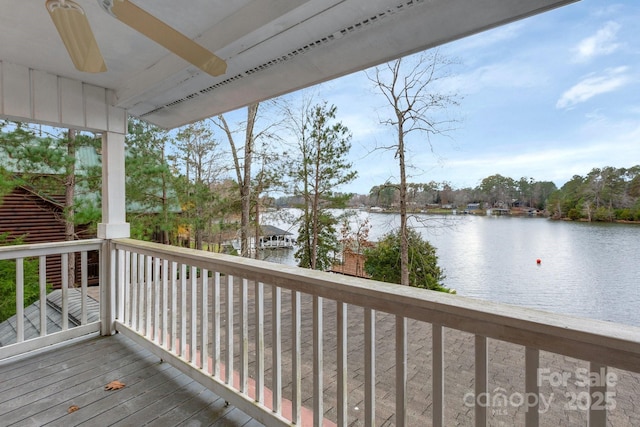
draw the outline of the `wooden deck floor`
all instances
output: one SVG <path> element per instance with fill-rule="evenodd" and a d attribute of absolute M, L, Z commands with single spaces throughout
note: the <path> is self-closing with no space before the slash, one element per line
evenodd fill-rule
<path fill-rule="evenodd" d="M 234 407 L 225 405 L 224 400 L 166 363 L 160 362 L 158 358 L 121 335 L 110 337 L 97 337 L 31 356 L 0 363 L 0 426 L 144 426 L 234 426 L 257 427 L 262 425 Z M 105 391 L 105 385 L 115 380 L 125 383 L 125 388 L 113 391 Z M 78 407 L 75 412 L 69 412 L 70 407 Z"/>

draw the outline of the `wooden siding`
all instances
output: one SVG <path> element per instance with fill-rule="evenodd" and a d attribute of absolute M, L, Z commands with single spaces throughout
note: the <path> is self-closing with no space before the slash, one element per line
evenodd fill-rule
<path fill-rule="evenodd" d="M 16 187 L 12 192 L 4 196 L 0 205 L 0 234 L 7 233 L 8 241 L 21 238 L 23 244 L 65 241 L 65 229 L 62 220 L 62 207 L 53 201 L 44 198 L 21 187 Z M 55 288 L 59 288 L 61 284 L 61 255 L 47 256 L 47 281 Z M 89 253 L 89 284 L 98 284 L 98 264 L 97 253 Z M 76 256 L 76 274 L 78 281 L 80 277 L 80 257 Z M 86 238 L 91 237 L 81 229 L 77 232 Z"/>
<path fill-rule="evenodd" d="M 345 275 L 364 278 L 371 278 L 365 271 L 364 267 L 366 259 L 364 255 L 351 252 L 346 250 L 343 254 L 343 261 L 332 266 L 330 271 L 334 273 L 344 274 Z"/>

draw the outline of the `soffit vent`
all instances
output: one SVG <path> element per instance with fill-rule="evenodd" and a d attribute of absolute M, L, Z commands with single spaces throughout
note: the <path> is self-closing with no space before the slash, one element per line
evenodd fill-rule
<path fill-rule="evenodd" d="M 258 66 L 252 68 L 208 87 L 154 109 L 140 116 L 143 117 L 153 114 L 165 108 L 170 108 L 179 104 L 197 97 L 201 94 L 206 94 L 226 85 L 237 81 L 247 76 L 260 72 L 309 52 L 316 48 L 327 44 L 354 33 L 380 21 L 385 18 L 405 11 L 418 4 L 424 3 L 426 0 L 408 0 L 378 13 L 324 37 L 296 49 L 286 54 L 272 59 Z"/>

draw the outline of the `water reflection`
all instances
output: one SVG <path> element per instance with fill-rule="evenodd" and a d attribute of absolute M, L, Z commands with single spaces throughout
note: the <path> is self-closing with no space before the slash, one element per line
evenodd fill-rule
<path fill-rule="evenodd" d="M 440 265 L 445 269 L 445 285 L 457 290 L 458 294 L 476 298 L 542 309 L 562 313 L 640 326 L 640 293 L 638 287 L 640 283 L 640 225 L 594 224 L 553 221 L 541 218 L 459 216 L 446 218 L 418 215 L 411 222 L 436 248 Z M 370 239 L 374 240 L 399 226 L 398 215 L 389 214 L 357 212 L 359 219 L 368 218 L 371 225 Z M 273 262 L 295 265 L 294 250 L 263 251 L 263 258 Z M 270 223 L 284 229 L 288 224 Z"/>

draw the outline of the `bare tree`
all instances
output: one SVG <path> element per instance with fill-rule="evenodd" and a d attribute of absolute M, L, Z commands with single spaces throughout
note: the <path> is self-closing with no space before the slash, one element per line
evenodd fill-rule
<path fill-rule="evenodd" d="M 258 113 L 260 104 L 256 103 L 247 106 L 247 118 L 244 128 L 244 147 L 239 147 L 234 138 L 235 131 L 230 127 L 226 118 L 221 114 L 211 121 L 225 133 L 230 146 L 241 202 L 241 226 L 240 230 L 241 256 L 250 257 L 249 233 L 251 220 L 251 207 L 253 202 L 255 209 L 255 226 L 256 234 L 255 241 L 258 242 L 259 216 L 259 209 L 258 205 L 260 192 L 264 184 L 264 180 L 258 180 L 256 185 L 252 189 L 252 180 L 255 174 L 252 170 L 255 157 L 264 155 L 264 153 L 256 153 L 256 142 L 263 138 L 271 138 L 270 129 L 277 125 L 277 121 L 271 122 L 260 131 L 256 131 L 256 125 L 259 118 Z"/>
<path fill-rule="evenodd" d="M 218 127 L 223 130 L 227 137 L 230 147 L 237 179 L 241 204 L 241 223 L 240 234 L 241 256 L 245 257 L 249 257 L 249 239 L 248 234 L 250 218 L 251 194 L 251 171 L 255 141 L 254 128 L 258 111 L 259 104 L 255 103 L 247 106 L 247 118 L 245 130 L 244 155 L 243 162 L 240 161 L 240 150 L 235 142 L 233 132 L 224 116 L 220 115 L 212 122 Z"/>
<path fill-rule="evenodd" d="M 368 78 L 386 99 L 393 112 L 388 118 L 381 119 L 381 123 L 395 128 L 397 139 L 393 143 L 379 148 L 393 151 L 398 162 L 400 179 L 399 189 L 401 258 L 401 284 L 409 286 L 409 246 L 407 230 L 407 169 L 410 165 L 407 160 L 408 135 L 415 133 L 423 135 L 429 148 L 433 153 L 432 136 L 437 135 L 444 135 L 452 130 L 456 120 L 443 114 L 446 110 L 459 104 L 459 94 L 445 92 L 440 83 L 450 75 L 448 71 L 453 62 L 438 51 L 434 50 L 409 58 L 399 59 L 375 68 L 373 72 L 367 74 Z"/>

